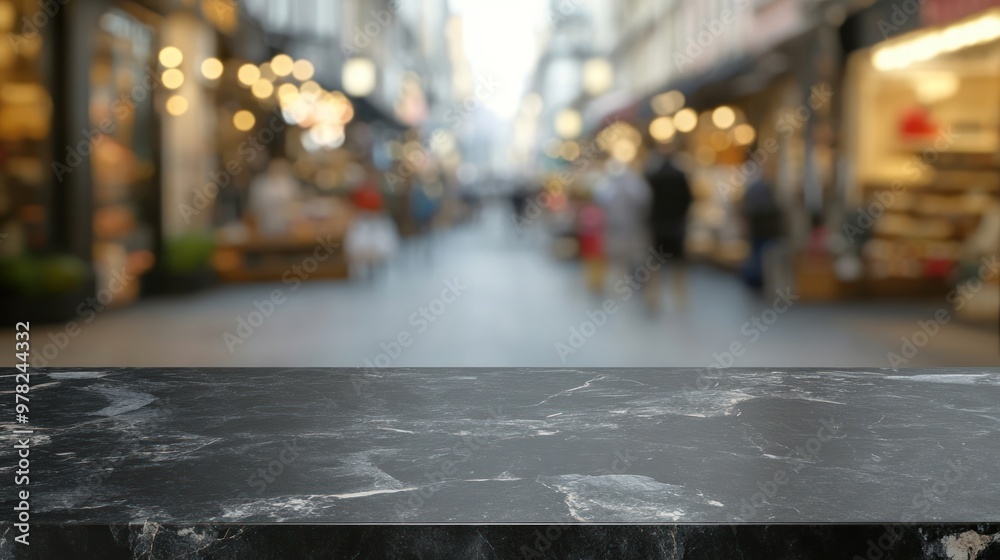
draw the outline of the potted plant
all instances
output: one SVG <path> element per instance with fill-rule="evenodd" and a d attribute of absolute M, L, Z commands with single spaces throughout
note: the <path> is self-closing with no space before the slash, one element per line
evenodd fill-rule
<path fill-rule="evenodd" d="M 212 259 L 215 248 L 214 238 L 210 233 L 192 232 L 165 241 L 161 267 L 164 291 L 169 292 L 191 292 L 206 287 L 214 282 L 215 276 L 212 267 Z"/>
<path fill-rule="evenodd" d="M 93 273 L 89 266 L 77 257 L 63 254 L 40 255 L 24 254 L 0 259 L 0 306 L 5 322 L 16 321 L 33 321 L 41 323 L 58 322 L 72 318 L 77 308 L 93 291 Z"/>

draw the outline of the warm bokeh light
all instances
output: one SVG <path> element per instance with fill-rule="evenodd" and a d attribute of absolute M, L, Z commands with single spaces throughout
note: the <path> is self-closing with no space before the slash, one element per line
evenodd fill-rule
<path fill-rule="evenodd" d="M 264 99 L 268 98 L 273 94 L 274 90 L 272 83 L 267 80 L 262 78 L 253 84 L 251 88 L 251 92 L 257 99 Z"/>
<path fill-rule="evenodd" d="M 609 90 L 613 84 L 614 78 L 614 71 L 609 61 L 603 58 L 593 58 L 586 61 L 583 68 L 583 86 L 586 93 L 592 96 L 599 95 Z"/>
<path fill-rule="evenodd" d="M 740 145 L 747 145 L 753 142 L 756 136 L 756 132 L 752 126 L 744 123 L 736 126 L 732 132 L 734 141 Z"/>
<path fill-rule="evenodd" d="M 241 84 L 247 87 L 251 87 L 262 77 L 259 68 L 255 65 L 250 63 L 246 63 L 239 68 L 237 76 Z"/>
<path fill-rule="evenodd" d="M 673 120 L 669 117 L 663 116 L 655 119 L 650 123 L 649 130 L 651 137 L 658 142 L 666 142 L 670 140 L 674 137 L 676 129 L 674 125 Z"/>
<path fill-rule="evenodd" d="M 733 126 L 736 120 L 736 115 L 734 110 L 728 106 L 721 106 L 712 111 L 712 121 L 715 126 L 721 129 L 725 130 Z"/>
<path fill-rule="evenodd" d="M 188 99 L 180 95 L 173 95 L 166 101 L 166 109 L 169 114 L 173 116 L 180 116 L 186 113 L 189 107 Z"/>
<path fill-rule="evenodd" d="M 321 86 L 317 82 L 313 81 L 307 81 L 301 85 L 300 89 L 300 93 L 304 96 L 315 98 L 319 97 L 323 90 Z"/>
<path fill-rule="evenodd" d="M 272 59 L 271 64 L 271 68 L 277 77 L 286 77 L 292 73 L 294 66 L 294 62 L 292 58 L 285 54 L 279 54 Z"/>
<path fill-rule="evenodd" d="M 554 125 L 556 131 L 559 136 L 565 139 L 572 139 L 577 137 L 581 134 L 583 126 L 582 118 L 579 112 L 573 109 L 564 109 L 557 114 Z"/>
<path fill-rule="evenodd" d="M 685 108 L 676 113 L 673 118 L 673 123 L 677 130 L 681 132 L 686 133 L 693 131 L 697 127 L 698 119 L 697 113 L 692 108 Z"/>
<path fill-rule="evenodd" d="M 637 155 L 637 145 L 629 139 L 625 138 L 620 138 L 615 140 L 611 147 L 611 157 L 623 163 L 628 163 L 635 159 Z"/>
<path fill-rule="evenodd" d="M 342 72 L 342 79 L 344 90 L 350 95 L 357 97 L 364 97 L 369 95 L 374 91 L 376 83 L 376 69 L 374 63 L 370 60 L 366 58 L 352 58 L 344 64 Z"/>
<path fill-rule="evenodd" d="M 961 88 L 961 79 L 955 72 L 943 71 L 926 71 L 915 74 L 911 82 L 918 99 L 922 104 L 929 105 L 948 99 L 956 95 Z"/>
<path fill-rule="evenodd" d="M 214 58 L 209 58 L 203 61 L 201 65 L 201 70 L 202 74 L 206 79 L 213 80 L 220 78 L 224 70 L 224 65 L 219 59 L 212 57 Z"/>
<path fill-rule="evenodd" d="M 294 84 L 288 83 L 280 85 L 277 89 L 277 94 L 279 101 L 283 106 L 292 104 L 299 99 L 300 95 L 298 88 Z"/>
<path fill-rule="evenodd" d="M 319 124 L 311 128 L 309 132 L 309 138 L 316 144 L 324 148 L 333 149 L 340 147 L 345 142 L 345 133 L 343 127 L 333 124 L 326 123 Z"/>
<path fill-rule="evenodd" d="M 292 75 L 296 80 L 303 81 L 310 80 L 314 76 L 315 70 L 313 65 L 310 61 L 303 59 L 295 61 L 293 66 Z"/>
<path fill-rule="evenodd" d="M 580 155 L 580 147 L 575 141 L 569 141 L 562 143 L 559 156 L 568 161 L 575 161 Z"/>
<path fill-rule="evenodd" d="M 164 71 L 161 80 L 164 86 L 169 89 L 178 89 L 184 84 L 184 74 L 178 69 L 172 68 Z"/>
<path fill-rule="evenodd" d="M 256 122 L 254 115 L 250 111 L 244 110 L 240 110 L 233 115 L 233 123 L 236 128 L 241 131 L 248 131 L 252 129 Z"/>
<path fill-rule="evenodd" d="M 655 113 L 661 116 L 669 116 L 682 109 L 685 103 L 685 96 L 679 91 L 673 90 L 656 96 L 651 100 L 651 105 Z"/>
<path fill-rule="evenodd" d="M 159 60 L 162 65 L 167 68 L 174 68 L 180 65 L 183 61 L 183 53 L 179 48 L 172 46 L 166 46 L 159 53 Z"/>

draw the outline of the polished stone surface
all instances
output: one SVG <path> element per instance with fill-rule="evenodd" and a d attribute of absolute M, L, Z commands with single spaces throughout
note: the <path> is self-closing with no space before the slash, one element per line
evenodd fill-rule
<path fill-rule="evenodd" d="M 995 522 L 1000 521 L 1000 372 L 995 370 L 613 369 L 436 369 L 402 370 L 296 369 L 36 369 L 32 376 L 32 509 L 34 522 L 115 523 L 149 521 L 171 523 L 268 521 L 358 523 L 574 523 Z M 0 464 L 0 477 L 11 477 L 12 463 Z M 3 507 L 9 511 L 11 495 L 5 492 Z"/>

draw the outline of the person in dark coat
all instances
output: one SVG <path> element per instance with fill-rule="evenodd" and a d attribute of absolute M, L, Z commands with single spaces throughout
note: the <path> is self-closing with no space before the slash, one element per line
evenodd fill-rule
<path fill-rule="evenodd" d="M 685 243 L 687 227 L 687 216 L 694 199 L 685 173 L 674 163 L 672 147 L 668 145 L 659 145 L 651 154 L 646 170 L 646 179 L 652 189 L 652 196 L 648 218 L 648 225 L 654 249 L 665 256 L 674 273 L 675 299 L 679 307 L 684 307 L 686 292 L 686 272 L 684 266 Z M 654 311 L 659 307 L 659 289 L 660 278 L 652 279 L 647 295 L 650 309 Z"/>
<path fill-rule="evenodd" d="M 646 178 L 652 189 L 653 194 L 649 216 L 649 225 L 651 236 L 657 249 L 672 255 L 672 259 L 683 259 L 687 215 L 694 199 L 686 175 L 673 162 L 669 156 L 659 154 L 650 165 Z"/>
<path fill-rule="evenodd" d="M 784 225 L 782 212 L 774 194 L 773 178 L 775 173 L 769 165 L 756 177 L 750 180 L 742 204 L 742 214 L 746 223 L 750 245 L 750 253 L 741 270 L 741 275 L 748 286 L 759 289 L 765 285 L 764 256 L 769 246 L 784 235 Z"/>

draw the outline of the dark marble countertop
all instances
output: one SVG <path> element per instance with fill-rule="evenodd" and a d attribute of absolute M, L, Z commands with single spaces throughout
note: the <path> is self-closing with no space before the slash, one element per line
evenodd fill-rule
<path fill-rule="evenodd" d="M 610 369 L 577 370 L 415 369 L 58 369 L 34 370 L 31 379 L 31 486 L 34 522 L 110 523 L 151 521 L 173 523 L 268 521 L 356 523 L 739 523 L 997 522 L 1000 512 L 1000 370 Z M 12 479 L 14 458 L 0 464 L 3 479 Z M 5 389 L 13 385 L 14 370 L 4 370 Z M 3 423 L 9 441 L 19 426 Z M 4 508 L 11 506 L 13 493 L 4 492 Z"/>

